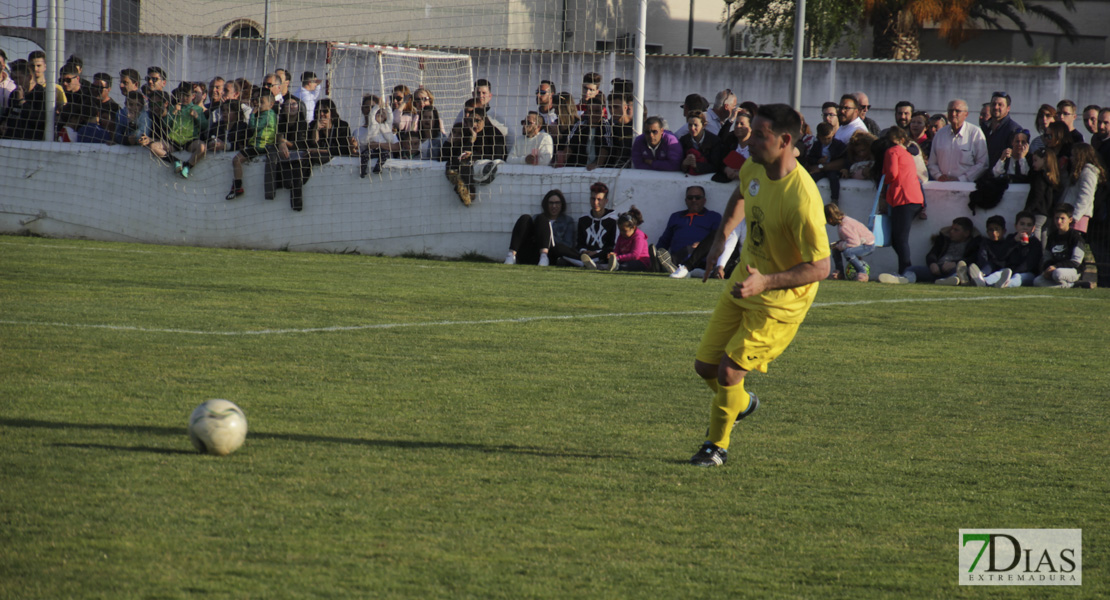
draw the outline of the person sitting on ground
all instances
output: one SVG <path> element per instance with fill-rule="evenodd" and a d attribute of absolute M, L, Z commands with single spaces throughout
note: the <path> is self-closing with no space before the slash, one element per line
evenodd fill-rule
<path fill-rule="evenodd" d="M 479 167 L 483 176 L 481 181 L 488 181 L 488 175 L 492 175 L 496 167 L 495 161 L 503 161 L 507 155 L 506 138 L 487 118 L 485 109 L 478 106 L 474 98 L 465 102 L 463 122 L 454 126 L 449 140 L 442 148 L 442 159 L 447 161 L 446 174 L 461 202 L 466 206 L 470 206 L 477 193 L 475 167 Z"/>
<path fill-rule="evenodd" d="M 1010 141 L 1010 147 L 1005 149 L 992 169 L 992 176 L 997 177 L 1007 177 L 1011 183 L 1028 183 L 1031 167 L 1029 160 L 1030 133 L 1023 129 L 1014 133 Z"/>
<path fill-rule="evenodd" d="M 642 272 L 650 270 L 651 264 L 648 248 L 647 236 L 639 227 L 643 222 L 643 217 L 640 211 L 633 205 L 629 210 L 618 217 L 617 224 L 620 232 L 613 251 L 607 254 L 608 270 L 612 272 L 617 270 Z"/>
<path fill-rule="evenodd" d="M 1075 207 L 1064 202 L 1054 209 L 1054 219 L 1055 227 L 1048 237 L 1046 248 L 1047 255 L 1042 273 L 1035 278 L 1034 285 L 1040 287 L 1071 288 L 1079 279 L 1079 269 L 1085 254 L 1083 235 L 1073 228 Z"/>
<path fill-rule="evenodd" d="M 1031 285 L 1040 270 L 1043 253 L 1040 241 L 1031 235 L 1035 222 L 1032 213 L 1021 211 L 1015 217 L 1016 232 L 1011 236 L 1005 237 L 1005 219 L 998 214 L 988 218 L 986 239 L 981 245 L 978 259 L 968 267 L 969 278 L 979 287 L 1018 287 Z"/>
<path fill-rule="evenodd" d="M 693 269 L 706 269 L 706 259 L 711 248 L 714 236 L 722 221 L 722 214 L 706 208 L 707 199 L 704 187 L 699 185 L 692 185 L 685 190 L 685 199 L 686 209 L 672 213 L 663 232 L 660 236 L 657 244 L 649 248 L 649 252 L 654 258 L 653 263 L 657 263 L 656 270 L 667 272 L 675 278 L 683 278 L 688 276 Z"/>
<path fill-rule="evenodd" d="M 1082 233 L 1087 233 L 1089 221 L 1093 215 L 1096 193 L 1099 184 L 1105 183 L 1107 179 L 1107 173 L 1091 144 L 1079 143 L 1073 146 L 1072 155 L 1071 178 L 1073 182 L 1064 193 L 1062 201 L 1075 207 L 1073 228 Z"/>
<path fill-rule="evenodd" d="M 276 143 L 277 131 L 277 117 L 273 110 L 273 96 L 268 92 L 260 97 L 258 109 L 251 116 L 248 124 L 249 136 L 246 147 L 239 151 L 233 159 L 233 183 L 231 189 L 227 195 L 225 200 L 234 200 L 245 193 L 243 185 L 243 163 L 247 162 L 256 157 L 266 155 L 268 147 Z M 231 102 L 227 102 L 229 107 L 233 106 Z"/>
<path fill-rule="evenodd" d="M 947 286 L 966 285 L 970 283 L 966 266 L 977 258 L 981 239 L 971 220 L 966 217 L 957 217 L 949 227 L 942 228 L 932 239 L 932 246 L 926 257 L 927 267 L 911 266 L 899 276 L 886 273 L 880 274 L 878 279 L 881 283 L 892 284 L 917 283 L 934 283 Z"/>
<path fill-rule="evenodd" d="M 836 203 L 825 204 L 824 211 L 827 225 L 836 226 L 838 233 L 838 241 L 831 244 L 831 250 L 835 269 L 830 275 L 830 279 L 853 280 L 866 283 L 869 278 L 870 266 L 861 259 L 874 251 L 875 236 L 867 227 L 857 220 L 844 214 Z M 845 258 L 854 269 L 854 278 L 846 271 Z"/>
<path fill-rule="evenodd" d="M 220 120 L 209 129 L 208 150 L 213 153 L 217 153 L 230 151 L 237 152 L 242 151 L 247 145 L 250 135 L 250 130 L 247 123 L 242 119 L 242 115 L 238 100 L 232 100 L 228 102 L 228 109 L 220 112 Z"/>
<path fill-rule="evenodd" d="M 564 149 L 557 153 L 554 164 L 555 167 L 570 166 L 584 166 L 588 170 L 593 170 L 606 164 L 613 144 L 612 129 L 611 122 L 604 116 L 605 108 L 600 97 L 595 96 L 581 103 L 582 114 L 579 120 L 571 129 Z"/>
<path fill-rule="evenodd" d="M 207 149 L 203 137 L 207 132 L 209 125 L 203 108 L 193 103 L 193 92 L 191 83 L 183 83 L 173 92 L 174 106 L 168 113 L 169 121 L 169 141 L 173 151 L 185 150 L 191 153 L 189 158 L 185 162 L 174 160 L 174 171 L 184 178 L 188 178 L 191 171 L 206 154 Z"/>
<path fill-rule="evenodd" d="M 633 144 L 631 156 L 634 168 L 642 170 L 667 171 L 673 172 L 679 170 L 683 154 L 682 146 L 672 132 L 666 130 L 664 121 L 659 116 L 651 116 L 645 122 L 645 132 L 636 138 Z"/>
<path fill-rule="evenodd" d="M 529 111 L 525 119 L 521 122 L 523 136 L 519 138 L 505 161 L 509 164 L 524 164 L 536 166 L 549 166 L 553 158 L 554 148 L 551 136 L 544 130 L 545 126 L 543 117 L 536 111 Z"/>
<path fill-rule="evenodd" d="M 360 164 L 360 177 L 366 178 L 370 172 L 370 160 L 377 159 L 373 168 L 373 173 L 380 173 L 383 164 L 389 156 L 389 150 L 390 146 L 398 143 L 398 136 L 394 133 L 393 122 L 394 113 L 383 106 L 379 97 L 372 94 L 365 94 L 362 99 L 361 112 L 363 119 L 362 125 L 356 129 L 355 134 L 359 146 Z"/>
<path fill-rule="evenodd" d="M 680 137 L 679 141 L 684 153 L 680 169 L 689 175 L 698 175 L 715 173 L 719 168 L 718 159 L 718 138 L 706 129 L 707 121 L 706 112 L 695 112 L 687 120 L 687 126 L 688 132 Z"/>
<path fill-rule="evenodd" d="M 561 258 L 574 258 L 580 255 L 575 248 L 576 223 L 566 212 L 567 202 L 560 189 L 552 189 L 546 193 L 541 203 L 541 213 L 534 215 L 525 214 L 518 218 L 511 235 L 509 251 L 504 264 L 537 264 L 541 266 L 547 266 L 554 260 Z"/>
<path fill-rule="evenodd" d="M 563 259 L 566 263 L 590 269 L 598 269 L 597 262 L 605 258 L 614 249 L 618 233 L 617 220 L 613 210 L 607 208 L 609 189 L 607 185 L 599 181 L 590 186 L 590 212 L 578 219 L 576 237 L 579 259 Z"/>

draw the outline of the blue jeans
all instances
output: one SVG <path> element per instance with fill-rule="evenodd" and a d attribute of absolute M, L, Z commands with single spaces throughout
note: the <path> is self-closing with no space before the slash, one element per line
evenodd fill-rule
<path fill-rule="evenodd" d="M 867 265 L 860 258 L 871 254 L 874 250 L 874 244 L 868 244 L 847 248 L 842 251 L 832 248 L 832 254 L 836 271 L 840 273 L 846 277 L 846 272 L 844 268 L 844 259 L 854 266 L 858 273 L 867 273 Z"/>

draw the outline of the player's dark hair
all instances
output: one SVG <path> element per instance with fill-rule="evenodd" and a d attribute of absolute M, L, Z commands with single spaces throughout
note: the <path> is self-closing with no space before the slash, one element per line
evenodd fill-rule
<path fill-rule="evenodd" d="M 756 113 L 757 117 L 764 118 L 770 122 L 772 131 L 777 135 L 790 135 L 792 140 L 796 140 L 800 139 L 801 126 L 801 117 L 793 108 L 785 104 L 767 104 L 759 107 Z"/>

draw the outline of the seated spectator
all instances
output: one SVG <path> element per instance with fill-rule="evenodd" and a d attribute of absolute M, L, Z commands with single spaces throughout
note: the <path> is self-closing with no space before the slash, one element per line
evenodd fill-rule
<path fill-rule="evenodd" d="M 833 157 L 841 156 L 846 150 L 846 146 L 838 140 L 834 139 L 835 128 L 827 122 L 823 121 L 817 125 L 816 142 L 810 147 L 810 152 L 806 154 L 803 162 L 807 165 L 807 170 L 815 180 L 832 175 L 839 181 L 839 172 L 826 171 L 825 167 Z"/>
<path fill-rule="evenodd" d="M 556 156 L 554 166 L 584 166 L 588 170 L 593 170 L 606 164 L 613 142 L 611 123 L 604 116 L 604 106 L 600 98 L 594 97 L 582 102 L 583 111 L 579 121 L 573 126 L 568 134 L 565 149 Z"/>
<path fill-rule="evenodd" d="M 838 240 L 830 245 L 834 263 L 834 270 L 830 275 L 830 279 L 853 279 L 860 282 L 867 282 L 869 278 L 870 268 L 868 264 L 861 259 L 874 251 L 875 237 L 871 230 L 860 222 L 844 214 L 836 203 L 825 204 L 824 211 L 827 224 L 836 227 L 838 232 Z M 854 277 L 850 277 L 849 271 L 845 267 L 845 258 L 854 269 Z"/>
<path fill-rule="evenodd" d="M 510 241 L 510 248 L 504 264 L 536 264 L 547 267 L 553 259 L 578 257 L 580 253 L 574 248 L 576 231 L 575 221 L 566 212 L 567 202 L 562 192 L 556 188 L 546 193 L 541 203 L 541 212 L 533 216 L 525 214 L 519 217 L 513 229 Z"/>
<path fill-rule="evenodd" d="M 1043 245 L 1047 240 L 1046 224 L 1057 199 L 1061 198 L 1066 185 L 1062 177 L 1056 155 L 1053 150 L 1043 147 L 1031 153 L 1029 182 L 1030 188 L 1023 210 L 1034 215 L 1035 224 L 1033 232 L 1034 237 L 1041 241 Z"/>
<path fill-rule="evenodd" d="M 327 164 L 335 156 L 350 156 L 358 154 L 358 145 L 347 122 L 341 119 L 335 104 L 330 98 L 321 98 L 316 105 L 316 119 L 309 123 L 307 136 L 304 150 L 299 152 L 300 158 L 288 160 L 286 169 L 281 175 L 282 186 L 290 189 L 290 206 L 293 211 L 303 211 L 303 187 L 310 177 L 312 166 Z"/>
<path fill-rule="evenodd" d="M 733 135 L 719 140 L 719 155 L 723 157 L 720 161 L 721 168 L 712 178 L 714 182 L 726 183 L 737 179 L 741 167 L 750 156 L 749 147 L 751 136 L 751 114 L 744 110 L 740 110 L 735 116 L 731 131 Z"/>
<path fill-rule="evenodd" d="M 169 137 L 168 142 L 171 146 L 171 152 L 183 150 L 190 152 L 190 157 L 185 162 L 174 160 L 174 171 L 184 178 L 188 178 L 191 170 L 206 154 L 207 149 L 204 140 L 209 124 L 203 108 L 192 102 L 193 96 L 192 84 L 183 83 L 173 92 L 174 106 L 169 112 Z"/>
<path fill-rule="evenodd" d="M 127 93 L 124 107 L 118 115 L 114 139 L 117 144 L 133 146 L 139 144 L 138 138 L 142 134 L 141 125 L 146 106 L 145 98 L 140 91 L 136 90 Z"/>
<path fill-rule="evenodd" d="M 610 150 L 608 163 L 604 166 L 612 168 L 625 168 L 631 160 L 631 151 L 636 135 L 633 128 L 634 110 L 634 99 L 631 93 L 623 94 L 614 93 L 609 96 L 610 101 L 609 112 L 612 117 L 611 121 L 613 142 Z"/>
<path fill-rule="evenodd" d="M 1011 183 L 1025 183 L 1029 181 L 1029 175 L 1031 167 L 1028 159 L 1029 153 L 1030 135 L 1028 131 L 1024 129 L 1013 134 L 1009 147 L 1002 152 L 1001 156 L 992 169 L 991 173 L 995 177 L 1007 177 Z"/>
<path fill-rule="evenodd" d="M 170 108 L 173 101 L 170 95 L 163 91 L 150 91 L 147 110 L 141 115 L 138 130 L 137 144 L 148 149 L 152 155 L 176 169 L 176 160 L 172 153 L 173 146 L 170 140 Z"/>
<path fill-rule="evenodd" d="M 1048 237 L 1046 248 L 1047 255 L 1042 273 L 1034 279 L 1034 285 L 1040 287 L 1071 288 L 1079 279 L 1079 269 L 1085 254 L 1083 235 L 1072 227 L 1075 209 L 1072 205 L 1065 203 L 1054 208 L 1054 219 L 1055 227 Z"/>
<path fill-rule="evenodd" d="M 510 164 L 524 164 L 538 166 L 547 166 L 551 164 L 553 158 L 554 146 L 550 135 L 542 130 L 545 126 L 543 118 L 537 111 L 529 111 L 526 117 L 522 122 L 522 137 L 518 138 L 517 143 L 509 154 L 506 162 Z"/>
<path fill-rule="evenodd" d="M 247 123 L 242 120 L 242 116 L 238 100 L 233 100 L 228 103 L 228 109 L 221 112 L 221 119 L 210 127 L 208 135 L 209 137 L 207 145 L 209 151 L 215 153 L 230 151 L 239 152 L 246 148 L 251 133 Z"/>
<path fill-rule="evenodd" d="M 67 104 L 59 108 L 56 128 L 57 130 L 54 141 L 68 143 L 73 143 L 77 142 L 77 129 L 83 125 L 84 121 L 82 115 L 82 109 L 85 107 L 75 104 Z"/>
<path fill-rule="evenodd" d="M 1005 219 L 998 214 L 988 218 L 986 225 L 987 232 L 976 261 L 968 266 L 969 277 L 978 287 L 1019 287 L 1023 285 L 1031 285 L 1040 270 L 1043 254 L 1040 241 L 1031 235 L 1034 225 L 1034 218 L 1032 214 L 1023 211 L 1018 213 L 1015 219 L 1016 232 L 1010 237 L 1005 236 Z"/>
<path fill-rule="evenodd" d="M 696 112 L 687 119 L 687 126 L 688 132 L 679 139 L 684 153 L 680 169 L 690 175 L 698 175 L 714 173 L 718 170 L 718 138 L 706 129 L 707 118 L 704 112 Z"/>
<path fill-rule="evenodd" d="M 108 131 L 114 137 L 122 107 L 110 97 L 112 86 L 112 78 L 109 74 L 101 72 L 94 74 L 90 89 L 93 99 L 93 106 L 98 114 L 99 126 Z"/>
<path fill-rule="evenodd" d="M 665 130 L 664 123 L 660 117 L 654 116 L 648 118 L 645 122 L 645 132 L 634 140 L 632 151 L 632 160 L 634 168 L 642 170 L 669 171 L 678 171 L 682 158 L 682 147 L 677 138 L 669 131 Z"/>
<path fill-rule="evenodd" d="M 259 99 L 258 110 L 252 114 L 248 123 L 249 136 L 246 146 L 233 157 L 233 184 L 225 199 L 230 201 L 241 196 L 245 193 L 243 185 L 243 163 L 248 162 L 256 157 L 266 155 L 268 147 L 276 143 L 277 133 L 277 117 L 273 110 L 274 101 L 272 95 L 268 92 Z M 227 103 L 228 110 L 234 109 L 232 102 Z"/>
<path fill-rule="evenodd" d="M 849 141 L 845 156 L 847 160 L 848 167 L 841 171 L 840 178 L 862 180 L 871 178 L 874 161 L 871 151 L 871 146 L 878 139 L 867 131 L 857 131 Z"/>
<path fill-rule="evenodd" d="M 268 148 L 264 177 L 264 197 L 268 200 L 275 200 L 277 187 L 291 189 L 296 185 L 301 184 L 311 175 L 311 162 L 307 160 L 309 129 L 310 123 L 306 119 L 303 105 L 297 95 L 289 95 L 286 100 L 278 117 L 276 142 Z"/>
<path fill-rule="evenodd" d="M 949 102 L 947 112 L 949 124 L 937 132 L 932 144 L 928 166 L 931 178 L 938 181 L 951 181 L 974 182 L 989 168 L 986 138 L 980 128 L 966 121 L 968 114 L 968 106 L 965 100 L 957 99 Z"/>
<path fill-rule="evenodd" d="M 370 172 L 370 160 L 377 159 L 372 171 L 376 174 L 381 172 L 383 163 L 389 158 L 391 146 L 398 144 L 399 140 L 394 132 L 393 123 L 394 111 L 388 110 L 382 106 L 380 98 L 372 94 L 365 94 L 362 99 L 361 112 L 363 119 L 362 125 L 356 129 L 354 134 L 359 146 L 360 164 L 360 177 L 366 178 Z"/>
<path fill-rule="evenodd" d="M 1074 223 L 1072 228 L 1082 233 L 1087 233 L 1089 221 L 1093 215 L 1096 193 L 1099 184 L 1105 183 L 1107 179 L 1106 171 L 1094 150 L 1088 143 L 1077 143 L 1072 149 L 1071 174 L 1072 184 L 1068 187 L 1063 196 L 1063 202 L 1072 205 L 1075 210 L 1073 214 Z"/>
<path fill-rule="evenodd" d="M 492 92 L 492 85 L 489 80 L 482 78 L 475 81 L 471 100 L 473 100 L 473 108 L 482 108 L 485 113 L 485 121 L 500 132 L 505 141 L 506 153 L 515 142 L 515 132 L 507 125 L 510 121 L 506 119 L 493 108 L 492 103 L 494 96 Z M 454 126 L 462 124 L 465 117 L 466 110 L 464 107 L 457 116 L 454 122 Z"/>
<path fill-rule="evenodd" d="M 800 138 L 793 144 L 798 151 L 797 157 L 804 157 L 815 143 L 816 137 L 803 115 L 799 112 L 798 115 L 801 121 Z"/>
<path fill-rule="evenodd" d="M 617 220 L 613 210 L 607 208 L 609 189 L 607 185 L 601 182 L 596 182 L 590 186 L 590 212 L 578 220 L 576 237 L 579 259 L 563 258 L 560 262 L 592 269 L 598 268 L 597 262 L 607 257 L 615 247 L 618 233 Z"/>
<path fill-rule="evenodd" d="M 431 89 L 422 86 L 413 91 L 413 102 L 414 110 L 420 111 L 418 126 L 417 145 L 420 158 L 427 160 L 438 160 L 444 137 L 447 133 L 435 103 L 435 97 Z"/>
<path fill-rule="evenodd" d="M 649 248 L 649 252 L 653 257 L 656 264 L 655 270 L 668 272 L 675 278 L 685 278 L 695 269 L 706 269 L 706 260 L 712 245 L 714 236 L 722 221 L 722 214 L 706 209 L 707 198 L 704 187 L 699 185 L 688 186 L 685 192 L 686 209 L 672 213 L 669 218 L 667 224 L 656 245 Z"/>
<path fill-rule="evenodd" d="M 301 85 L 296 95 L 300 98 L 305 114 L 305 118 L 307 122 L 312 122 L 315 118 L 315 108 L 318 101 L 323 97 L 324 89 L 319 87 L 320 81 L 314 72 L 310 71 L 304 71 L 301 77 Z"/>
<path fill-rule="evenodd" d="M 1045 146 L 1043 137 L 1051 123 L 1055 122 L 1056 110 L 1052 105 L 1046 104 L 1042 104 L 1039 108 L 1034 121 L 1034 126 L 1039 135 L 1031 141 L 1030 152 L 1034 152 Z"/>
<path fill-rule="evenodd" d="M 495 170 L 496 164 L 489 161 L 503 160 L 507 157 L 506 140 L 501 131 L 491 124 L 487 118 L 485 109 L 478 106 L 475 99 L 465 101 L 463 122 L 453 127 L 450 139 L 443 146 L 441 159 L 447 161 L 446 174 L 461 202 L 466 206 L 470 206 L 473 198 L 477 193 L 475 171 L 478 166 L 481 181 L 488 182 L 488 178 Z"/>
<path fill-rule="evenodd" d="M 568 142 L 570 131 L 579 122 L 579 116 L 577 106 L 572 95 L 567 92 L 560 92 L 556 95 L 555 106 L 558 116 L 557 125 L 548 126 L 547 131 L 552 137 L 555 151 L 555 157 L 559 156 L 560 152 L 568 153 Z"/>
<path fill-rule="evenodd" d="M 76 131 L 77 137 L 76 142 L 81 143 L 108 144 L 113 143 L 111 134 L 108 130 L 101 126 L 100 121 L 101 112 L 94 108 L 89 107 L 85 107 L 81 110 L 88 112 L 82 118 L 83 123 Z"/>
<path fill-rule="evenodd" d="M 949 227 L 942 228 L 932 239 L 932 246 L 926 257 L 927 267 L 911 266 L 899 276 L 886 273 L 880 274 L 879 281 L 886 284 L 923 283 L 934 283 L 947 286 L 966 285 L 970 283 L 967 272 L 967 265 L 978 257 L 980 241 L 980 237 L 970 219 L 966 217 L 957 217 Z"/>
<path fill-rule="evenodd" d="M 637 271 L 641 272 L 650 270 L 651 264 L 648 249 L 647 235 L 638 227 L 644 222 L 641 212 L 633 205 L 629 210 L 618 217 L 617 223 L 620 234 L 617 239 L 613 251 L 607 254 L 608 270 L 611 272 L 619 270 L 626 271 Z"/>
<path fill-rule="evenodd" d="M 400 84 L 394 87 L 389 99 L 392 113 L 392 128 L 398 135 L 402 132 L 413 133 L 417 130 L 419 119 L 419 113 L 415 110 L 413 102 L 413 94 L 407 86 Z M 408 158 L 399 155 L 398 158 Z"/>
<path fill-rule="evenodd" d="M 582 94 L 580 98 L 580 103 L 578 107 L 579 112 L 584 112 L 586 103 L 597 97 L 603 108 L 603 117 L 608 118 L 609 116 L 605 110 L 605 95 L 600 88 L 600 84 L 602 81 L 600 74 L 593 72 L 588 72 L 583 76 L 582 85 Z"/>

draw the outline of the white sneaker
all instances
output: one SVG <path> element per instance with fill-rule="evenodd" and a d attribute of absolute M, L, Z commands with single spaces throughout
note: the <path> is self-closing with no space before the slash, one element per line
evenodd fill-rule
<path fill-rule="evenodd" d="M 689 271 L 689 275 L 693 278 L 700 279 L 704 276 L 705 270 L 700 268 L 696 268 Z"/>
<path fill-rule="evenodd" d="M 956 286 L 960 285 L 960 279 L 958 275 L 954 275 L 941 279 L 937 279 L 934 283 L 938 285 L 949 286 Z"/>
<path fill-rule="evenodd" d="M 597 269 L 597 266 L 593 259 L 587 253 L 582 253 L 580 256 L 581 263 L 583 268 L 590 269 Z"/>
<path fill-rule="evenodd" d="M 955 275 L 957 282 L 955 285 L 966 285 L 971 283 L 968 273 L 968 266 L 965 261 L 959 261 L 957 264 L 957 269 Z"/>
<path fill-rule="evenodd" d="M 516 257 L 515 252 L 509 251 L 505 260 L 503 264 L 510 265 L 516 265 Z"/>
<path fill-rule="evenodd" d="M 546 253 L 541 253 L 538 264 L 540 266 L 549 266 L 550 262 L 549 261 L 549 255 Z"/>
<path fill-rule="evenodd" d="M 999 273 L 999 278 L 993 285 L 993 287 L 1000 288 L 1004 288 L 1008 284 L 1010 280 L 1013 276 L 1012 270 L 1008 268 L 1003 268 Z"/>
<path fill-rule="evenodd" d="M 986 282 L 978 265 L 973 263 L 967 267 L 968 276 L 973 283 L 978 287 L 988 287 L 989 284 Z"/>
<path fill-rule="evenodd" d="M 671 278 L 679 279 L 689 277 L 689 272 L 684 265 L 679 265 L 675 271 L 668 276 Z"/>
<path fill-rule="evenodd" d="M 878 276 L 878 282 L 886 284 L 905 284 L 909 283 L 908 279 L 905 277 L 895 275 L 887 273 L 883 273 Z"/>

